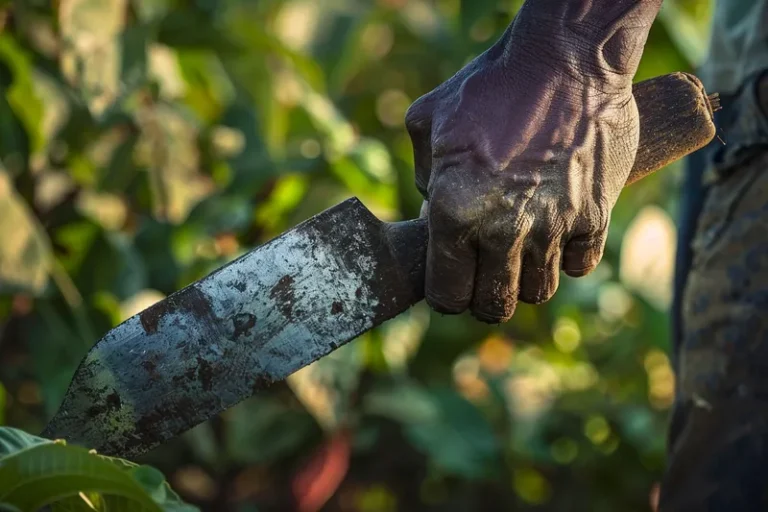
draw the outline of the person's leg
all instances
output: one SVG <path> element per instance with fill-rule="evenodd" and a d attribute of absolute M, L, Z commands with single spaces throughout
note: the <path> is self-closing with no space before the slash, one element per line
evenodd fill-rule
<path fill-rule="evenodd" d="M 684 287 L 676 325 L 679 336 L 676 361 L 678 394 L 670 430 L 669 465 L 662 484 L 659 510 L 663 512 L 698 510 L 735 511 L 768 510 L 768 118 L 758 105 L 758 78 L 748 81 L 740 94 L 725 104 L 725 118 L 720 122 L 726 144 L 716 150 L 705 173 L 706 193 L 699 214 L 692 216 L 695 229 L 688 257 L 680 256 L 679 284 Z"/>

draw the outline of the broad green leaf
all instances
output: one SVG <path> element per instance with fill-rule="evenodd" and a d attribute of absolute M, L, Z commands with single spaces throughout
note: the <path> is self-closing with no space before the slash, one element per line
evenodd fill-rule
<path fill-rule="evenodd" d="M 24 201 L 15 190 L 8 174 L 0 167 L 0 239 L 4 240 L 0 248 L 0 293 L 22 292 L 36 294 L 41 293 L 46 285 L 52 260 L 50 243 L 46 234 Z"/>
<path fill-rule="evenodd" d="M 51 504 L 52 512 L 81 512 L 85 511 L 110 512 L 194 512 L 198 509 L 182 502 L 176 493 L 171 490 L 162 473 L 151 467 L 138 465 L 122 459 L 102 456 L 76 446 L 70 446 L 31 435 L 17 429 L 2 427 L 0 431 L 0 503 L 16 507 L 23 512 L 34 512 L 44 505 Z"/>
<path fill-rule="evenodd" d="M 495 0 L 461 0 L 460 20 L 462 31 L 465 35 L 469 33 L 475 24 L 484 17 L 495 14 L 495 10 L 499 3 Z"/>
<path fill-rule="evenodd" d="M 121 77 L 122 47 L 121 35 L 124 28 L 127 0 L 63 0 L 59 3 L 58 18 L 63 44 L 60 60 L 61 70 L 71 85 L 79 91 L 92 114 L 98 116 L 104 113 L 121 93 Z"/>
<path fill-rule="evenodd" d="M 372 390 L 364 399 L 363 408 L 368 413 L 387 417 L 405 425 L 417 425 L 439 421 L 441 411 L 439 406 L 427 390 L 419 386 L 411 384 L 404 384 L 396 386 Z"/>
<path fill-rule="evenodd" d="M 311 416 L 299 408 L 289 408 L 273 397 L 254 397 L 240 404 L 226 414 L 226 426 L 225 447 L 227 455 L 233 460 L 243 463 L 254 464 L 273 464 L 295 452 L 309 440 L 317 428 Z"/>
<path fill-rule="evenodd" d="M 83 448 L 52 443 L 34 446 L 2 458 L 0 469 L 0 501 L 8 502 L 25 511 L 33 512 L 45 505 L 66 497 L 75 495 L 84 491 L 92 491 L 125 497 L 133 501 L 132 510 L 144 512 L 161 512 L 162 508 L 150 498 L 128 472 L 123 471 L 108 460 L 93 455 Z"/>
<path fill-rule="evenodd" d="M 51 512 L 108 512 L 106 505 L 106 501 L 102 499 L 100 495 L 94 492 L 84 493 L 80 492 L 75 496 L 68 497 L 54 503 L 50 506 Z"/>
<path fill-rule="evenodd" d="M 663 3 L 659 15 L 659 20 L 664 24 L 679 50 L 685 55 L 692 67 L 698 67 L 704 60 L 708 46 L 710 20 L 708 14 L 708 9 L 699 9 L 699 14 L 686 8 L 686 3 L 690 6 L 705 6 L 705 2 L 695 1 L 682 2 L 678 0 L 670 0 Z"/>
<path fill-rule="evenodd" d="M 0 427 L 0 460 L 4 457 L 17 452 L 39 444 L 51 443 L 52 441 L 32 435 L 18 429 L 7 427 Z"/>
<path fill-rule="evenodd" d="M 411 442 L 427 454 L 435 465 L 446 471 L 471 479 L 484 477 L 495 472 L 500 462 L 501 448 L 489 423 L 476 407 L 452 390 L 436 390 L 431 392 L 432 398 L 440 413 L 430 421 L 412 423 L 406 426 L 405 431 Z"/>
<path fill-rule="evenodd" d="M 132 4 L 141 20 L 147 22 L 152 22 L 160 19 L 168 13 L 172 7 L 173 2 L 170 0 L 132 0 Z"/>
<path fill-rule="evenodd" d="M 233 37 L 248 49 L 249 58 L 253 58 L 253 54 L 259 54 L 263 56 L 271 54 L 281 57 L 292 64 L 297 73 L 315 90 L 319 92 L 325 92 L 325 74 L 323 68 L 311 58 L 287 46 L 273 34 L 266 31 L 263 24 L 252 24 L 252 18 L 245 10 L 245 4 L 227 10 L 225 15 Z"/>
<path fill-rule="evenodd" d="M 196 145 L 198 134 L 198 122 L 187 111 L 168 105 L 161 104 L 141 110 L 137 115 L 142 131 L 142 138 L 139 143 L 138 151 L 142 154 L 141 161 L 146 163 L 149 169 L 154 213 L 157 218 L 178 224 L 184 221 L 192 208 L 201 200 L 213 191 L 213 184 L 209 178 L 200 173 L 199 164 L 199 151 Z"/>
<path fill-rule="evenodd" d="M 192 48 L 213 50 L 223 54 L 229 54 L 240 51 L 239 46 L 230 39 L 223 30 L 219 29 L 208 14 L 194 9 L 178 9 L 169 12 L 160 22 L 157 41 L 173 48 Z"/>
<path fill-rule="evenodd" d="M 344 422 L 348 415 L 353 394 L 358 385 L 364 362 L 363 348 L 372 334 L 366 333 L 358 339 L 356 344 L 348 344 L 294 373 L 287 378 L 287 383 L 308 411 L 322 427 L 332 431 Z"/>
<path fill-rule="evenodd" d="M 43 114 L 43 106 L 35 86 L 36 82 L 31 55 L 7 34 L 0 34 L 0 63 L 4 96 L 1 107 L 4 111 L 0 125 L 2 135 L 0 139 L 0 149 L 4 158 L 12 154 L 23 160 L 20 164 L 26 167 L 30 153 L 39 150 L 44 143 L 41 125 Z"/>

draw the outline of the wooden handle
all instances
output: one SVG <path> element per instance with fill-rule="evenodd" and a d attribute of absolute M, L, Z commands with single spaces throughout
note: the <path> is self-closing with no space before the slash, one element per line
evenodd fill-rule
<path fill-rule="evenodd" d="M 637 102 L 640 119 L 640 130 L 639 147 L 634 165 L 625 184 L 629 185 L 708 144 L 715 136 L 712 105 L 702 84 L 695 76 L 685 73 L 673 73 L 638 83 L 633 86 L 633 93 Z M 425 267 L 428 230 L 426 218 L 384 225 L 392 250 L 401 268 L 408 274 L 414 298 L 418 301 L 423 297 Z"/>
<path fill-rule="evenodd" d="M 634 85 L 633 94 L 637 102 L 640 118 L 640 135 L 638 151 L 634 165 L 627 181 L 629 185 L 708 144 L 714 137 L 716 133 L 711 102 L 700 81 L 693 75 L 679 72 L 647 80 Z"/>

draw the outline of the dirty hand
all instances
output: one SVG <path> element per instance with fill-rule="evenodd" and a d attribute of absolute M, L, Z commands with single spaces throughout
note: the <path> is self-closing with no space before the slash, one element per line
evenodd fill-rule
<path fill-rule="evenodd" d="M 662 0 L 528 0 L 500 40 L 449 80 L 415 102 L 406 114 L 406 125 L 414 146 L 417 185 L 426 199 L 424 210 L 430 223 L 425 296 L 430 306 L 439 312 L 454 314 L 469 309 L 480 320 L 494 324 L 511 319 L 518 300 L 535 304 L 547 301 L 557 289 L 560 269 L 573 278 L 586 275 L 596 267 L 602 257 L 611 210 L 633 166 L 639 138 L 638 110 L 632 95 L 632 81 L 649 31 Z"/>

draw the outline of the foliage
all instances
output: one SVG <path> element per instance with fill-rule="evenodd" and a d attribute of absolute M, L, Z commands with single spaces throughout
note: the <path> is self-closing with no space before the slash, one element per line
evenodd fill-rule
<path fill-rule="evenodd" d="M 195 512 L 196 508 L 184 504 L 170 488 L 159 471 L 149 466 L 140 466 L 124 460 L 106 457 L 76 446 L 68 446 L 60 440 L 55 442 L 27 434 L 16 429 L 4 427 L 0 429 L 0 509 L 33 512 L 48 504 L 53 512 L 121 511 L 140 512 Z"/>
<path fill-rule="evenodd" d="M 402 119 L 408 104 L 450 76 L 500 34 L 522 2 L 513 0 L 57 0 L 0 1 L 0 237 L 0 422 L 38 432 L 55 411 L 78 362 L 100 335 L 127 317 L 323 209 L 354 194 L 384 221 L 416 217 L 421 200 L 413 185 L 411 146 Z M 673 167 L 627 190 L 615 209 L 604 263 L 595 274 L 580 280 L 564 279 L 557 297 L 542 307 L 522 307 L 510 324 L 490 329 L 467 316 L 443 317 L 420 305 L 302 372 L 148 455 L 145 461 L 163 470 L 185 501 L 216 511 L 314 510 L 330 496 L 325 511 L 444 510 L 647 510 L 648 495 L 663 467 L 665 422 L 673 391 L 666 318 L 674 231 L 668 211 L 674 211 L 677 174 Z M 649 40 L 638 80 L 689 67 L 701 59 L 710 7 L 707 0 L 669 1 Z M 77 448 L 43 444 L 20 453 L 48 450 L 85 457 Z"/>

